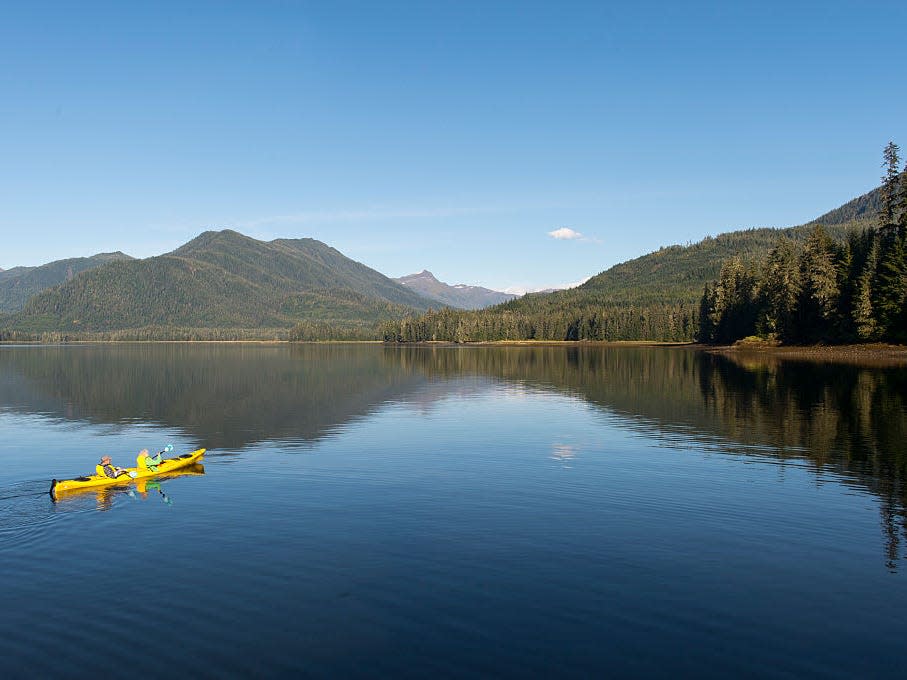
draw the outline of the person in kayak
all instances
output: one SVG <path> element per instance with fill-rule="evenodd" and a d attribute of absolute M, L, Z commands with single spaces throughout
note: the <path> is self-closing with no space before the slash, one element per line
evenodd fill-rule
<path fill-rule="evenodd" d="M 153 472 L 157 472 L 157 466 L 163 462 L 162 456 L 164 451 L 159 452 L 153 456 L 149 455 L 148 449 L 144 449 L 138 454 L 137 461 L 139 467 L 144 467 Z"/>
<path fill-rule="evenodd" d="M 100 462 L 100 465 L 104 474 L 108 477 L 115 479 L 123 475 L 128 475 L 129 471 L 128 469 L 121 468 L 112 465 L 112 460 L 110 456 L 103 456 Z"/>

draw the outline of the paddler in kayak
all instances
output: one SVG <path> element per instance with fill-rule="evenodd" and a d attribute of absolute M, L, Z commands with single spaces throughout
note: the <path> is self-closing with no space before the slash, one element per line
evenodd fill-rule
<path fill-rule="evenodd" d="M 110 456 L 105 456 L 101 458 L 99 466 L 105 476 L 115 479 L 123 475 L 129 475 L 129 470 L 112 465 L 112 460 Z"/>
<path fill-rule="evenodd" d="M 144 449 L 137 455 L 137 464 L 139 468 L 146 468 L 153 472 L 157 472 L 157 466 L 163 462 L 163 456 L 164 451 L 159 452 L 153 456 L 149 455 L 148 449 Z"/>

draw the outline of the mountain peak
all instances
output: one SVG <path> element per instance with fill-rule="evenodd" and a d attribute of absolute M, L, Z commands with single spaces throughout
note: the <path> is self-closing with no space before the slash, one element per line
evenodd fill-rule
<path fill-rule="evenodd" d="M 130 260 L 134 258 L 120 251 L 114 251 L 112 252 L 107 252 L 97 253 L 89 257 L 88 259 L 100 262 L 106 262 L 120 260 Z"/>
<path fill-rule="evenodd" d="M 204 251 L 217 246 L 240 244 L 261 244 L 261 242 L 231 229 L 224 229 L 220 230 L 206 230 L 197 236 L 168 254 L 178 256 L 189 256 L 200 251 Z"/>
<path fill-rule="evenodd" d="M 430 282 L 438 282 L 438 279 L 428 269 L 423 269 L 421 272 L 400 277 L 395 280 L 404 285 L 415 280 L 422 280 Z"/>
<path fill-rule="evenodd" d="M 465 309 L 478 309 L 501 303 L 514 298 L 515 296 L 481 287 L 464 284 L 449 285 L 440 281 L 426 268 L 417 274 L 411 274 L 394 280 L 423 296 L 447 306 Z"/>
<path fill-rule="evenodd" d="M 216 241 L 240 241 L 257 240 L 232 229 L 226 228 L 219 230 L 208 230 L 199 235 L 198 239 L 205 238 Z"/>

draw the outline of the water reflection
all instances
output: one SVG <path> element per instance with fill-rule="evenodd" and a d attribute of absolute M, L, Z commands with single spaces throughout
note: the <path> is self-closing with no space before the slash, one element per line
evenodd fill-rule
<path fill-rule="evenodd" d="M 163 490 L 160 482 L 156 481 L 150 481 L 140 486 L 138 484 L 135 491 L 128 492 L 128 495 L 132 498 L 136 498 L 144 501 L 148 500 L 149 491 L 156 492 L 160 497 L 163 503 L 168 506 L 172 505 L 173 501 Z"/>
<path fill-rule="evenodd" d="M 855 488 L 879 497 L 889 564 L 893 569 L 904 533 L 907 460 L 907 369 L 902 366 L 863 366 L 787 360 L 756 355 L 719 355 L 688 349 L 613 347 L 466 348 L 333 345 L 169 345 L 0 347 L 0 409 L 25 415 L 42 414 L 59 419 L 109 424 L 154 423 L 184 431 L 199 447 L 238 450 L 263 441 L 314 442 L 390 403 L 405 403 L 427 413 L 435 401 L 457 394 L 488 389 L 489 382 L 511 386 L 515 390 L 542 389 L 571 395 L 619 417 L 620 426 L 668 446 L 695 446 L 806 463 L 821 473 L 831 472 Z M 576 452 L 567 442 L 553 442 L 551 457 L 566 466 Z"/>
<path fill-rule="evenodd" d="M 556 443 L 552 445 L 551 459 L 561 463 L 566 467 L 569 467 L 569 463 L 575 458 L 577 454 L 575 446 L 568 444 L 560 443 Z"/>
<path fill-rule="evenodd" d="M 113 346 L 95 345 L 59 347 L 0 347 L 0 409 L 100 424 L 158 423 L 179 428 L 209 449 L 237 449 L 266 440 L 313 441 L 329 434 L 339 424 L 368 415 L 381 404 L 425 382 L 424 377 L 403 366 L 388 361 L 378 349 L 344 345 L 298 346 L 138 344 Z"/>
<path fill-rule="evenodd" d="M 875 494 L 881 500 L 881 519 L 886 545 L 886 560 L 890 569 L 895 569 L 903 536 L 907 535 L 907 489 L 904 484 L 907 465 L 907 366 L 875 366 L 796 360 L 760 355 L 721 355 L 688 348 L 552 347 L 532 348 L 450 350 L 446 348 L 402 348 L 402 363 L 412 363 L 434 379 L 473 372 L 570 394 L 624 417 L 624 426 L 669 445 L 687 447 L 692 443 L 730 453 L 767 456 L 780 461 L 794 460 L 808 463 L 819 473 L 832 472 L 852 487 Z"/>

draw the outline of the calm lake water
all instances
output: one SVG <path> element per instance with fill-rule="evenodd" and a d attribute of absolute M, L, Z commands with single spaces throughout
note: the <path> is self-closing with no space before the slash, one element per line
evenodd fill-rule
<path fill-rule="evenodd" d="M 684 348 L 408 348 L 344 345 L 171 345 L 0 347 L 0 676 L 132 675 L 168 677 L 303 673 L 318 676 L 495 676 L 904 677 L 907 672 L 907 543 L 905 505 L 907 470 L 907 370 L 715 356 Z M 87 473 L 104 453 L 129 466 L 140 448 L 159 449 L 169 442 L 181 453 L 207 446 L 203 467 L 151 485 L 85 493 L 51 502 L 49 480 Z"/>

